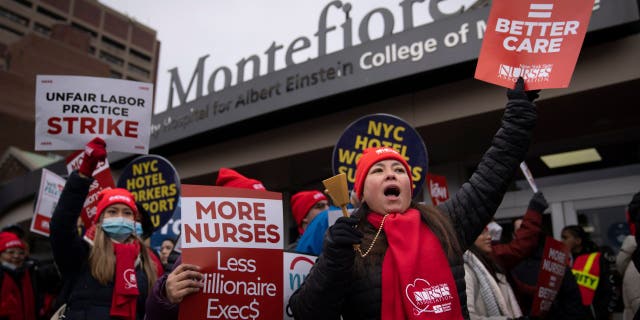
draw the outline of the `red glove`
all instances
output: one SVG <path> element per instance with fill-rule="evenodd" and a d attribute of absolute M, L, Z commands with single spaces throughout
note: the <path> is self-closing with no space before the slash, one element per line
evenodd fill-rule
<path fill-rule="evenodd" d="M 80 173 L 88 177 L 91 177 L 98 163 L 105 160 L 107 155 L 106 148 L 106 144 L 104 140 L 100 137 L 96 137 L 89 142 L 86 146 L 83 154 L 83 158 L 79 170 Z"/>

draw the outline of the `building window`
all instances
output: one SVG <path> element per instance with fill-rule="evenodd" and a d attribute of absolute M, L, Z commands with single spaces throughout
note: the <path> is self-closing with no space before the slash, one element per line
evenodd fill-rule
<path fill-rule="evenodd" d="M 96 49 L 94 46 L 90 46 L 88 52 L 90 53 L 88 54 L 95 55 Z"/>
<path fill-rule="evenodd" d="M 0 24 L 0 30 L 4 30 L 17 35 L 19 36 L 23 36 L 24 35 L 23 33 L 19 31 L 9 27 L 2 24 Z"/>
<path fill-rule="evenodd" d="M 74 22 L 74 23 L 71 24 L 73 28 L 84 32 L 90 34 L 93 38 L 97 38 L 97 33 L 94 31 L 81 25 Z"/>
<path fill-rule="evenodd" d="M 59 21 L 66 21 L 66 18 L 60 15 L 53 12 L 42 7 L 38 6 L 37 8 L 37 12 L 51 19 Z"/>
<path fill-rule="evenodd" d="M 49 36 L 51 33 L 51 29 L 41 24 L 37 23 L 35 23 L 33 30 L 36 32 L 46 36 Z"/>
<path fill-rule="evenodd" d="M 102 42 L 106 47 L 114 49 L 118 51 L 125 51 L 125 45 L 122 44 L 105 36 L 102 36 Z"/>
<path fill-rule="evenodd" d="M 130 55 L 136 58 L 143 60 L 147 62 L 151 62 L 151 57 L 136 50 L 132 49 L 129 50 Z"/>
<path fill-rule="evenodd" d="M 139 75 L 142 75 L 149 79 L 150 76 L 150 72 L 147 70 L 143 68 L 130 63 L 128 65 L 128 70 L 133 72 Z"/>
<path fill-rule="evenodd" d="M 123 66 L 124 64 L 124 60 L 120 58 L 103 51 L 100 51 L 99 56 L 99 58 L 111 64 L 113 64 L 119 66 Z"/>
<path fill-rule="evenodd" d="M 28 26 L 29 22 L 30 21 L 26 18 L 18 14 L 8 10 L 2 7 L 0 7 L 0 17 L 4 17 L 14 22 L 24 26 Z"/>
<path fill-rule="evenodd" d="M 110 77 L 113 78 L 118 79 L 122 79 L 122 74 L 113 70 L 111 70 L 110 73 Z"/>
<path fill-rule="evenodd" d="M 15 2 L 29 8 L 33 8 L 31 7 L 33 6 L 31 2 L 24 0 L 12 0 Z"/>

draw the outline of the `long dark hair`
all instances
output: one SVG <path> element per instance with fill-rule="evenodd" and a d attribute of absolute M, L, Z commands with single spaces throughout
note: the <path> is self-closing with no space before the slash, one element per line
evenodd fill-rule
<path fill-rule="evenodd" d="M 474 244 L 468 250 L 476 256 L 496 281 L 496 282 L 501 283 L 497 276 L 498 272 L 504 274 L 503 270 L 490 256 L 481 250 Z"/>
<path fill-rule="evenodd" d="M 418 210 L 421 214 L 421 219 L 438 238 L 450 264 L 460 261 L 463 252 L 449 217 L 445 215 L 436 207 L 412 201 L 410 207 Z M 355 272 L 361 272 L 368 266 L 380 264 L 388 247 L 385 231 L 381 232 L 372 249 L 367 256 L 363 258 L 356 252 Z M 368 222 L 366 217 L 371 210 L 366 203 L 362 203 L 361 207 L 353 214 L 359 218 L 358 228 L 364 235 L 361 245 L 361 249 L 363 252 L 367 250 L 372 242 L 378 229 Z"/>

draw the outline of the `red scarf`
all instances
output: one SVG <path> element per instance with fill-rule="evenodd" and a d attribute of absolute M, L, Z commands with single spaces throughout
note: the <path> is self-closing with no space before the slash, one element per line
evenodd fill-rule
<path fill-rule="evenodd" d="M 139 242 L 135 241 L 131 243 L 124 244 L 112 242 L 116 258 L 115 281 L 112 299 L 112 304 L 110 312 L 110 316 L 134 320 L 136 319 L 136 312 L 137 300 L 139 293 L 137 282 L 135 267 L 135 262 L 139 254 L 140 248 Z"/>
<path fill-rule="evenodd" d="M 438 238 L 421 220 L 420 212 L 415 209 L 410 209 L 402 214 L 389 214 L 385 219 L 383 228 L 389 244 L 382 263 L 382 296 L 381 319 L 463 319 L 460 303 L 455 283 L 448 260 Z M 367 217 L 368 221 L 378 228 L 382 222 L 383 216 L 371 211 Z"/>
<path fill-rule="evenodd" d="M 8 317 L 9 320 L 35 320 L 35 313 L 34 296 L 29 272 L 27 269 L 22 276 L 21 283 L 22 291 L 18 286 L 12 277 L 6 272 L 0 270 L 0 272 L 5 272 L 2 276 L 2 285 L 0 289 L 0 317 Z"/>

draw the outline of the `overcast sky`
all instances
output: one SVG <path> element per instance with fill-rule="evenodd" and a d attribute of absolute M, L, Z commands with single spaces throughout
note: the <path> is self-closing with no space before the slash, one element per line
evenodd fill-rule
<path fill-rule="evenodd" d="M 319 17 L 323 9 L 331 0 L 185 0 L 179 1 L 157 0 L 98 0 L 102 3 L 128 16 L 157 31 L 157 38 L 161 42 L 155 103 L 156 112 L 166 110 L 170 76 L 168 70 L 177 67 L 185 89 L 199 58 L 205 55 L 210 55 L 205 64 L 205 80 L 217 67 L 224 66 L 234 69 L 237 61 L 254 54 L 264 57 L 264 53 L 274 41 L 279 45 L 284 45 L 283 52 L 294 39 L 304 36 L 311 40 L 311 47 L 296 56 L 300 59 L 313 58 L 317 56 L 317 38 L 313 35 L 317 32 Z M 353 20 L 354 43 L 359 43 L 357 36 L 358 25 L 366 14 L 375 8 L 384 7 L 393 13 L 395 22 L 394 33 L 402 28 L 402 12 L 399 4 L 401 0 L 357 0 L 348 2 L 352 7 L 350 16 Z M 424 24 L 431 20 L 427 10 L 429 1 L 414 4 L 414 25 Z M 340 9 L 332 8 L 328 13 L 327 26 L 338 26 L 344 22 L 344 14 Z M 341 49 L 342 38 L 339 26 L 338 31 L 330 33 L 327 37 L 329 52 Z M 446 11 L 449 5 L 456 7 L 472 4 L 478 0 L 446 0 L 439 5 Z M 382 34 L 382 24 L 373 17 L 369 33 L 373 36 Z M 276 59 L 276 70 L 284 66 L 283 53 Z M 262 73 L 267 69 L 264 63 Z M 188 100 L 194 97 L 193 91 Z"/>

